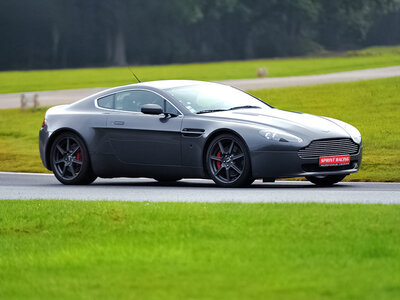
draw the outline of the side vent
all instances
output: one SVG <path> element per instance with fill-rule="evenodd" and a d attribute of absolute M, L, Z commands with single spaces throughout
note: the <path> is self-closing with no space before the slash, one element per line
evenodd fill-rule
<path fill-rule="evenodd" d="M 181 132 L 184 137 L 198 137 L 202 136 L 205 131 L 204 129 L 194 128 L 183 128 Z"/>

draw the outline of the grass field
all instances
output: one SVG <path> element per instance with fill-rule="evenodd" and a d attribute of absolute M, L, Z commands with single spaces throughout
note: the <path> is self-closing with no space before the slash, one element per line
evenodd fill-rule
<path fill-rule="evenodd" d="M 38 145 L 38 137 L 42 122 L 45 114 L 46 108 L 41 108 L 36 110 L 29 110 L 22 112 L 18 109 L 10 109 L 0 110 L 0 171 L 43 172 L 47 171 L 41 163 Z"/>
<path fill-rule="evenodd" d="M 253 94 L 282 109 L 293 110 L 334 117 L 350 123 L 359 128 L 363 136 L 364 149 L 363 163 L 360 172 L 347 177 L 348 180 L 379 181 L 400 181 L 400 77 L 386 79 L 349 83 L 344 83 L 292 88 L 252 91 Z M 44 116 L 45 108 L 34 111 L 22 112 L 16 109 L 0 110 L 0 171 L 46 172 L 40 161 L 38 146 L 38 133 Z"/>
<path fill-rule="evenodd" d="M 313 58 L 308 57 L 285 59 L 270 59 L 258 60 L 192 64 L 149 66 L 132 66 L 135 73 L 144 81 L 164 79 L 191 79 L 212 81 L 213 80 L 224 80 L 256 77 L 256 70 L 261 67 L 267 68 L 269 77 L 276 77 L 319 74 L 400 65 L 400 46 L 395 47 L 377 47 L 343 53 L 334 57 Z M 103 68 L 37 71 L 0 72 L 0 93 L 5 93 L 82 88 L 97 87 L 110 87 L 132 83 L 133 77 L 127 67 L 121 68 Z"/>
<path fill-rule="evenodd" d="M 378 205 L 267 204 L 146 203 L 54 201 L 1 201 L 0 216 L 0 299 L 244 299 L 398 299 L 400 295 L 400 206 Z"/>

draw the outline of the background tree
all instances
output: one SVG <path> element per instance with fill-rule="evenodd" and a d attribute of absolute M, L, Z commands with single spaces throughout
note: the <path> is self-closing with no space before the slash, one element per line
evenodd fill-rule
<path fill-rule="evenodd" d="M 8 0 L 1 0 L 0 5 L 0 70 L 21 69 L 62 68 L 135 64 L 155 64 L 290 56 L 318 53 L 322 50 L 344 50 L 383 44 L 400 44 L 400 0 L 196 0 L 146 0 Z"/>

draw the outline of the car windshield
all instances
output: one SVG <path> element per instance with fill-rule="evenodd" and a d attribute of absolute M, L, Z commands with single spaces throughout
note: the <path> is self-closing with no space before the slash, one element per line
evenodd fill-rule
<path fill-rule="evenodd" d="M 257 108 L 269 108 L 269 106 L 260 100 L 242 91 L 228 86 L 216 84 L 197 84 L 199 85 L 182 86 L 165 89 L 165 91 L 172 95 L 177 100 L 181 103 L 190 111 L 197 114 L 238 109 Z"/>

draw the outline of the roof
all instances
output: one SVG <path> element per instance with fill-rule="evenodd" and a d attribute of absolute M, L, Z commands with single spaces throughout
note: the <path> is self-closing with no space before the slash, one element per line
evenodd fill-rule
<path fill-rule="evenodd" d="M 152 81 L 135 84 L 135 86 L 144 86 L 153 87 L 159 89 L 166 89 L 176 87 L 187 86 L 191 85 L 206 84 L 215 84 L 213 83 L 204 81 L 188 80 L 161 80 L 157 81 Z"/>

